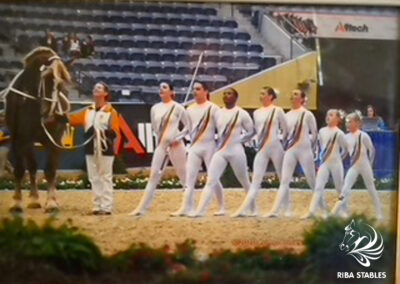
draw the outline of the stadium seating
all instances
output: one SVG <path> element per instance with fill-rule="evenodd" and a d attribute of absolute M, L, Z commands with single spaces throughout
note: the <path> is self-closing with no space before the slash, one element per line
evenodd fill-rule
<path fill-rule="evenodd" d="M 239 27 L 234 19 L 219 17 L 217 8 L 199 4 L 177 3 L 157 3 L 141 3 L 107 4 L 75 3 L 66 5 L 54 4 L 0 4 L 0 15 L 2 20 L 12 24 L 17 39 L 37 42 L 43 38 L 45 29 L 51 30 L 59 40 L 69 33 L 76 33 L 81 39 L 90 34 L 95 42 L 96 56 L 92 59 L 80 59 L 74 63 L 74 74 L 81 84 L 90 86 L 97 80 L 102 80 L 111 85 L 118 98 L 124 100 L 131 99 L 148 102 L 158 98 L 158 84 L 162 81 L 170 81 L 175 87 L 179 98 L 183 98 L 187 90 L 199 56 L 204 51 L 203 62 L 199 69 L 198 79 L 207 83 L 213 90 L 276 64 L 275 58 L 264 55 L 262 46 L 251 41 L 250 35 Z M 20 68 L 14 63 L 0 61 L 0 68 Z"/>

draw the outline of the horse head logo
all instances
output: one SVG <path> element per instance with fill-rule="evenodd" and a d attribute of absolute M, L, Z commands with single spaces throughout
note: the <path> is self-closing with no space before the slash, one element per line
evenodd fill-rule
<path fill-rule="evenodd" d="M 383 239 L 380 233 L 375 230 L 374 228 L 367 224 L 366 231 L 367 232 L 363 233 L 357 228 L 354 219 L 345 228 L 345 234 L 343 240 L 339 245 L 339 249 L 349 255 L 355 258 L 362 266 L 367 267 L 371 266 L 370 260 L 375 260 L 379 259 L 382 255 L 384 247 L 383 243 Z"/>

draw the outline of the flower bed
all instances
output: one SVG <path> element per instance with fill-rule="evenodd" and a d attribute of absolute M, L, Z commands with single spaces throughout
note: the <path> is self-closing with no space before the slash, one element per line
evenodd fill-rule
<path fill-rule="evenodd" d="M 133 175 L 115 176 L 113 179 L 114 185 L 114 189 L 144 189 L 148 181 L 148 177 L 139 173 L 138 175 Z M 91 187 L 90 183 L 86 175 L 80 175 L 72 178 L 58 177 L 57 180 L 57 189 L 65 190 L 72 189 L 90 189 Z M 163 189 L 177 189 L 182 187 L 178 178 L 176 177 L 169 177 L 164 179 L 159 183 L 158 188 Z M 377 189 L 394 190 L 396 189 L 396 183 L 394 179 L 387 178 L 385 179 L 376 180 L 375 182 Z M 279 180 L 277 176 L 270 176 L 265 177 L 261 185 L 262 188 L 279 188 Z M 295 177 L 290 185 L 293 188 L 308 189 L 309 187 L 304 177 Z M 0 178 L 0 190 L 14 189 L 14 181 L 10 178 Z M 196 184 L 196 188 L 203 188 L 206 182 L 206 175 L 201 175 Z M 43 178 L 38 180 L 38 185 L 39 189 L 47 189 L 48 184 L 46 179 Z M 226 178 L 223 182 L 224 187 L 237 187 L 238 185 L 234 182 L 230 183 Z M 365 188 L 365 187 L 361 178 L 360 177 L 353 188 Z M 28 189 L 30 184 L 26 180 L 23 184 L 23 188 Z M 334 188 L 332 181 L 327 184 L 326 188 Z"/>

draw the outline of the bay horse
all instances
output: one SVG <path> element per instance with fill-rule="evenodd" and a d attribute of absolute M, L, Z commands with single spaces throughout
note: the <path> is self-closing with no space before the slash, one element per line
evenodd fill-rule
<path fill-rule="evenodd" d="M 23 58 L 24 68 L 14 78 L 10 84 L 2 93 L 5 99 L 6 123 L 9 129 L 11 138 L 11 147 L 10 152 L 14 159 L 14 175 L 15 179 L 14 202 L 10 209 L 11 212 L 22 212 L 22 181 L 27 168 L 30 179 L 30 190 L 28 208 L 41 208 L 36 178 L 38 164 L 35 157 L 34 146 L 36 142 L 41 143 L 48 152 L 44 173 L 48 184 L 47 199 L 45 205 L 45 212 L 51 212 L 58 211 L 58 205 L 56 199 L 56 170 L 59 164 L 61 139 L 66 127 L 65 123 L 56 119 L 57 114 L 64 114 L 68 112 L 70 105 L 66 95 L 66 87 L 71 81 L 71 77 L 66 67 L 59 56 L 52 49 L 45 47 L 37 47 Z"/>

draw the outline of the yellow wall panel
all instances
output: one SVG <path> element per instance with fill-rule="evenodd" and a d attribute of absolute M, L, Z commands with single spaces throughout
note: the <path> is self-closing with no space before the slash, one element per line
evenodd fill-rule
<path fill-rule="evenodd" d="M 289 96 L 292 90 L 298 87 L 299 83 L 308 86 L 305 90 L 308 96 L 307 107 L 314 110 L 317 109 L 317 76 L 318 72 L 317 67 L 317 52 L 311 52 L 294 59 L 283 63 L 233 83 L 223 88 L 217 90 L 211 93 L 211 100 L 222 107 L 222 91 L 228 87 L 234 87 L 239 92 L 239 99 L 238 104 L 242 107 L 248 109 L 254 109 L 260 107 L 259 95 L 261 88 L 265 86 L 270 86 L 279 90 L 279 93 L 276 104 L 286 109 L 291 107 Z"/>

